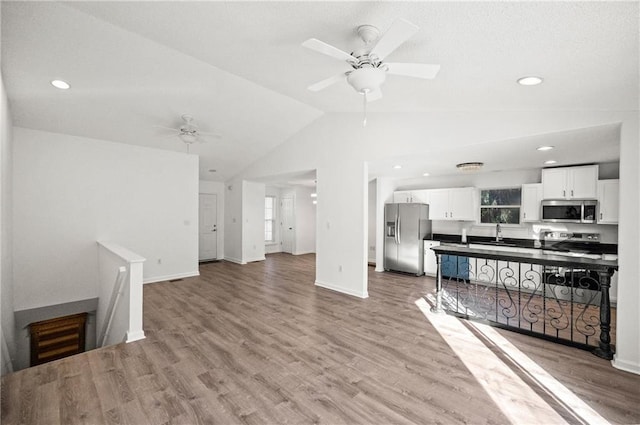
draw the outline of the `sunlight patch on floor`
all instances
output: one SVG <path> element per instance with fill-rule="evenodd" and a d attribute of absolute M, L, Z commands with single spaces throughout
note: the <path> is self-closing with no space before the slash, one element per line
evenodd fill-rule
<path fill-rule="evenodd" d="M 468 328 L 458 318 L 445 314 L 438 314 L 431 312 L 431 306 L 424 298 L 420 298 L 415 303 L 500 409 L 505 416 L 514 424 L 533 423 L 556 424 L 564 424 L 568 422 L 509 366 L 493 352 Z M 530 378 L 536 382 L 542 390 L 557 400 L 576 421 L 591 424 L 607 424 L 609 423 L 567 388 L 548 374 L 548 373 L 489 326 L 468 321 L 473 327 L 498 348 Z"/>

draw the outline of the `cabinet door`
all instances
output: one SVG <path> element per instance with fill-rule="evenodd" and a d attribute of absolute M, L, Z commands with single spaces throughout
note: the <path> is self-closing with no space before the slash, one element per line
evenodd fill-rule
<path fill-rule="evenodd" d="M 598 181 L 598 198 L 599 204 L 598 206 L 599 210 L 597 224 L 618 224 L 619 204 L 619 180 L 615 179 L 613 180 L 604 180 Z"/>
<path fill-rule="evenodd" d="M 596 199 L 597 195 L 598 167 L 597 164 L 592 166 L 574 167 L 569 168 L 567 191 L 568 191 L 568 197 L 576 199 Z"/>
<path fill-rule="evenodd" d="M 449 191 L 445 189 L 441 190 L 429 190 L 429 220 L 449 220 Z"/>
<path fill-rule="evenodd" d="M 567 168 L 553 168 L 549 169 L 542 169 L 543 199 L 564 199 L 568 196 L 566 188 L 567 184 Z"/>
<path fill-rule="evenodd" d="M 449 189 L 449 219 L 472 221 L 476 220 L 478 208 L 476 205 L 476 190 L 473 188 L 461 188 L 457 189 Z"/>
<path fill-rule="evenodd" d="M 412 202 L 416 203 L 429 204 L 429 190 L 415 190 L 411 192 L 411 194 Z"/>
<path fill-rule="evenodd" d="M 542 184 L 536 183 L 538 184 L 522 184 L 522 203 L 521 214 L 522 212 L 521 222 L 536 222 L 540 221 L 540 204 L 542 197 Z"/>
<path fill-rule="evenodd" d="M 393 202 L 396 203 L 410 203 L 411 201 L 411 191 L 395 191 L 393 195 Z"/>
<path fill-rule="evenodd" d="M 441 245 L 439 241 L 424 241 L 424 274 L 431 276 L 436 276 L 437 270 L 437 264 L 435 252 L 430 249 L 434 247 Z"/>

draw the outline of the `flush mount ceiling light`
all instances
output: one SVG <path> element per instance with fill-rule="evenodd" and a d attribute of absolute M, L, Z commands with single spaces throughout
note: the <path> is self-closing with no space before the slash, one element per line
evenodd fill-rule
<path fill-rule="evenodd" d="M 555 160 L 548 160 L 543 163 L 546 165 L 550 165 L 555 164 L 558 162 Z"/>
<path fill-rule="evenodd" d="M 518 84 L 528 86 L 532 86 L 541 84 L 543 82 L 543 78 L 536 76 L 524 76 L 526 77 L 519 78 L 517 81 Z"/>
<path fill-rule="evenodd" d="M 476 171 L 482 168 L 484 164 L 485 163 L 479 162 L 468 162 L 464 163 L 460 163 L 456 165 L 456 168 L 463 171 Z"/>
<path fill-rule="evenodd" d="M 541 146 L 536 149 L 539 151 L 548 151 L 554 149 L 554 146 Z"/>
<path fill-rule="evenodd" d="M 57 88 L 62 90 L 66 90 L 70 88 L 70 84 L 62 80 L 53 80 L 49 83 L 52 85 Z"/>

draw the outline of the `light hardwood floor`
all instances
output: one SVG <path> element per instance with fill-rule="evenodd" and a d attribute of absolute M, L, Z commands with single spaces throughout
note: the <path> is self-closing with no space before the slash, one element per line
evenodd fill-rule
<path fill-rule="evenodd" d="M 457 356 L 414 302 L 434 290 L 433 279 L 369 271 L 369 299 L 359 299 L 314 286 L 315 264 L 314 255 L 271 254 L 266 261 L 240 266 L 226 261 L 201 265 L 201 277 L 144 286 L 144 318 L 145 340 L 96 350 L 5 376 L 2 380 L 2 423 L 86 424 L 117 423 L 142 424 L 195 423 L 230 424 L 300 424 L 509 423 L 509 419 Z M 610 363 L 584 351 L 501 330 L 497 331 L 611 423 L 640 423 L 640 377 L 614 369 Z M 563 410 L 567 407 L 534 384 L 526 372 L 511 366 L 570 423 L 582 423 Z"/>

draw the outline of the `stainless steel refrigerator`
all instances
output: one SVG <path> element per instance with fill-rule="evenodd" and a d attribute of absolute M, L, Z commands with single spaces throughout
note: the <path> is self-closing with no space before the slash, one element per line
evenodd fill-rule
<path fill-rule="evenodd" d="M 418 276 L 424 274 L 424 239 L 431 236 L 432 231 L 431 222 L 428 218 L 428 205 L 413 203 L 393 203 L 385 205 L 385 220 L 384 269 L 411 273 Z"/>

